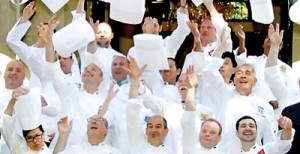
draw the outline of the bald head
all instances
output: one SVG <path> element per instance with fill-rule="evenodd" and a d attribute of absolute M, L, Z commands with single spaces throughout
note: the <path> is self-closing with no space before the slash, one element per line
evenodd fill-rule
<path fill-rule="evenodd" d="M 8 89 L 15 89 L 19 87 L 23 84 L 23 80 L 25 79 L 25 67 L 23 63 L 21 61 L 17 60 L 11 60 L 7 65 L 5 70 L 4 77 L 5 83 L 5 87 Z"/>
<path fill-rule="evenodd" d="M 110 47 L 111 39 L 112 41 L 114 34 L 113 36 L 112 30 L 110 25 L 104 22 L 103 22 L 99 24 L 98 27 L 96 35 L 96 37 L 98 44 L 102 47 L 106 47 L 104 48 Z"/>

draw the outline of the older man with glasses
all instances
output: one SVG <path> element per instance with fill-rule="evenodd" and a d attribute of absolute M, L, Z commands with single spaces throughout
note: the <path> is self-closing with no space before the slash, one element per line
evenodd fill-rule
<path fill-rule="evenodd" d="M 96 114 L 89 118 L 88 117 L 87 132 L 87 140 L 85 140 L 81 143 L 72 146 L 66 147 L 67 140 L 72 128 L 72 121 L 68 122 L 68 117 L 61 118 L 58 122 L 58 128 L 60 135 L 57 143 L 54 150 L 54 154 L 58 153 L 61 154 L 70 154 L 68 153 L 77 154 L 94 153 L 109 154 L 114 153 L 112 154 L 117 154 L 121 153 L 116 149 L 105 143 L 104 142 L 105 139 L 108 133 L 108 123 L 105 118 L 101 117 L 100 115 Z"/>

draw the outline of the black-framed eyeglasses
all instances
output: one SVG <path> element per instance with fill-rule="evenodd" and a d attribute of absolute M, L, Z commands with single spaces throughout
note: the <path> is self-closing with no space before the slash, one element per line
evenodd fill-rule
<path fill-rule="evenodd" d="M 39 134 L 36 134 L 33 138 L 32 136 L 27 138 L 26 139 L 27 142 L 33 142 L 34 140 L 38 141 L 42 139 L 42 137 L 43 133 Z"/>

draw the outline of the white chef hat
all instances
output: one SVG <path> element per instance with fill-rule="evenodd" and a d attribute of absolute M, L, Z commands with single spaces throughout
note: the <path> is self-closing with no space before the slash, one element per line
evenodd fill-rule
<path fill-rule="evenodd" d="M 95 40 L 95 35 L 93 30 L 89 23 L 84 19 L 86 18 L 80 18 L 72 22 L 54 34 L 52 40 L 53 40 L 54 48 L 60 56 L 65 57 L 70 57 L 73 52 L 78 49 L 86 45 L 92 41 Z"/>
<path fill-rule="evenodd" d="M 197 5 L 197 7 L 203 3 L 203 0 L 192 0 L 192 2 L 193 2 L 196 7 Z"/>
<path fill-rule="evenodd" d="M 259 23 L 268 24 L 272 23 L 274 19 L 274 14 L 273 10 L 272 1 L 270 0 L 250 0 L 250 4 L 252 12 L 252 19 L 257 22 Z"/>
<path fill-rule="evenodd" d="M 117 21 L 130 24 L 138 24 L 142 22 L 145 11 L 145 0 L 110 0 L 110 18 Z"/>
<path fill-rule="evenodd" d="M 162 36 L 153 34 L 139 34 L 134 36 L 134 46 L 129 50 L 128 55 L 134 57 L 137 62 L 138 66 L 141 67 L 146 64 L 147 64 L 147 66 L 144 70 L 160 70 L 169 69 L 168 61 L 167 59 L 167 55 L 165 51 L 164 44 Z"/>
<path fill-rule="evenodd" d="M 30 0 L 9 0 L 15 5 L 21 5 L 29 1 Z"/>
<path fill-rule="evenodd" d="M 293 4 L 290 8 L 289 15 L 292 21 L 297 24 L 300 25 L 300 12 L 299 14 L 300 6 L 300 0 L 299 0 Z"/>
<path fill-rule="evenodd" d="M 23 95 L 17 98 L 17 100 L 15 106 L 15 113 L 20 123 L 23 130 L 31 130 L 36 128 L 42 124 L 41 115 L 42 110 L 41 101 L 41 97 L 40 92 L 39 90 L 34 88 L 35 89 L 31 89 L 27 95 Z"/>
<path fill-rule="evenodd" d="M 42 0 L 43 3 L 50 9 L 52 13 L 55 13 L 63 7 L 69 0 Z"/>

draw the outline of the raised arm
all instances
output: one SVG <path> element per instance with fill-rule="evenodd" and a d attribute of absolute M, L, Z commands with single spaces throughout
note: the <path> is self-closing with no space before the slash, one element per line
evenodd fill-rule
<path fill-rule="evenodd" d="M 27 63 L 30 56 L 30 49 L 28 45 L 27 45 L 21 40 L 24 36 L 31 25 L 31 23 L 29 20 L 32 16 L 34 13 L 36 9 L 34 5 L 36 3 L 32 2 L 31 2 L 23 9 L 23 13 L 21 17 L 11 30 L 9 32 L 7 36 L 6 41 L 7 44 L 10 48 L 20 59 L 26 63 Z"/>
<path fill-rule="evenodd" d="M 219 57 L 219 59 L 226 50 L 230 44 L 231 42 L 231 38 L 227 35 L 226 34 L 226 28 L 225 26 L 222 30 L 221 37 L 221 44 L 216 48 L 218 49 L 215 49 L 212 56 L 217 57 Z"/>
<path fill-rule="evenodd" d="M 109 105 L 111 101 L 117 94 L 119 90 L 118 89 L 114 91 L 114 86 L 116 83 L 115 81 L 111 81 L 109 88 L 109 90 L 107 94 L 106 98 L 103 104 L 100 108 L 98 114 L 101 117 L 103 117 L 107 111 Z"/>
<path fill-rule="evenodd" d="M 66 144 L 68 140 L 68 138 L 72 128 L 73 123 L 72 119 L 69 123 L 68 118 L 69 117 L 66 117 L 62 118 L 57 122 L 59 134 L 59 137 L 57 142 L 54 148 L 53 153 L 56 154 L 65 150 L 66 148 Z"/>
<path fill-rule="evenodd" d="M 270 50 L 267 59 L 266 64 L 266 68 L 275 66 L 277 65 L 277 61 L 279 52 L 280 45 L 281 45 L 283 37 L 283 30 L 280 31 L 280 27 L 278 23 L 277 22 L 276 27 L 275 29 L 272 24 L 270 25 L 268 30 L 268 34 L 270 41 Z"/>

